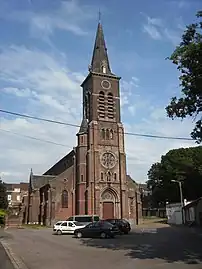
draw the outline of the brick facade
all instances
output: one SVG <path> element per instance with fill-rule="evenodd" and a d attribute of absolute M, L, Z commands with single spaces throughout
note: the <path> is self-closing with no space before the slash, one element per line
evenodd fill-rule
<path fill-rule="evenodd" d="M 49 225 L 56 220 L 65 219 L 74 214 L 96 214 L 103 218 L 123 218 L 128 219 L 136 223 L 141 219 L 141 204 L 139 188 L 137 184 L 126 174 L 126 159 L 124 143 L 124 129 L 121 122 L 120 107 L 120 94 L 119 85 L 120 77 L 118 77 L 111 72 L 101 24 L 99 22 L 97 32 L 91 65 L 89 67 L 89 73 L 81 86 L 83 89 L 83 117 L 80 129 L 77 135 L 77 146 L 67 155 L 41 176 L 36 176 L 31 171 L 30 178 L 30 182 L 27 218 L 27 223 L 41 223 Z"/>

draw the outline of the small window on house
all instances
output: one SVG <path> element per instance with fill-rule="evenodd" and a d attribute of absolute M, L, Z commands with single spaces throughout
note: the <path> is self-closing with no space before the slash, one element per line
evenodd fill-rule
<path fill-rule="evenodd" d="M 81 182 L 84 182 L 84 177 L 85 176 L 81 175 Z"/>
<path fill-rule="evenodd" d="M 20 192 L 20 188 L 14 188 L 14 192 Z"/>
<path fill-rule="evenodd" d="M 104 141 L 105 137 L 105 129 L 102 129 L 101 132 L 101 137 Z"/>
<path fill-rule="evenodd" d="M 7 197 L 8 201 L 11 201 L 11 195 L 8 195 Z"/>
<path fill-rule="evenodd" d="M 61 199 L 62 201 L 61 200 L 62 208 L 68 208 L 68 192 L 65 190 L 63 190 Z"/>
<path fill-rule="evenodd" d="M 102 172 L 101 173 L 101 180 L 103 181 L 104 180 L 104 176 Z"/>
<path fill-rule="evenodd" d="M 82 145 L 83 141 L 83 136 L 81 136 L 80 138 L 80 142 Z"/>
<path fill-rule="evenodd" d="M 20 195 L 17 195 L 16 198 L 17 201 L 20 201 Z"/>

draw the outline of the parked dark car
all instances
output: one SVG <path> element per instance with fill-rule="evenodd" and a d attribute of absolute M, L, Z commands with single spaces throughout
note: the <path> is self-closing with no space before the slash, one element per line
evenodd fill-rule
<path fill-rule="evenodd" d="M 91 237 L 108 238 L 112 238 L 119 234 L 120 234 L 120 232 L 117 226 L 113 225 L 110 223 L 106 221 L 97 221 L 99 222 L 94 222 L 89 224 L 83 228 L 82 228 L 75 230 L 74 234 L 76 238 L 86 237 L 93 238 Z"/>
<path fill-rule="evenodd" d="M 105 220 L 112 224 L 117 226 L 119 229 L 121 233 L 128 234 L 130 232 L 131 228 L 130 223 L 124 219 L 107 219 Z"/>

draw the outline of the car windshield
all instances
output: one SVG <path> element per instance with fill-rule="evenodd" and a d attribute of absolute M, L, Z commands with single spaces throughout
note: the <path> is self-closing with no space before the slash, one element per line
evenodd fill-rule
<path fill-rule="evenodd" d="M 93 227 L 91 226 L 95 224 L 92 222 L 85 226 L 85 227 L 89 228 Z"/>
<path fill-rule="evenodd" d="M 79 222 L 77 221 L 72 222 L 77 226 L 81 226 L 83 225 Z"/>
<path fill-rule="evenodd" d="M 128 224 L 128 221 L 124 220 L 126 219 L 121 219 L 121 220 L 124 224 Z"/>
<path fill-rule="evenodd" d="M 109 228 L 113 227 L 113 225 L 107 221 L 100 221 L 95 224 L 101 226 L 105 228 Z"/>
<path fill-rule="evenodd" d="M 58 222 L 54 225 L 61 225 L 62 223 L 63 222 Z"/>

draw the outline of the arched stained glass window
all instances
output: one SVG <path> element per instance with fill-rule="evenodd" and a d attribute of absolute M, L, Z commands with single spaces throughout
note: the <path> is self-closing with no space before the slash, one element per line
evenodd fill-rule
<path fill-rule="evenodd" d="M 61 200 L 62 208 L 68 208 L 68 192 L 65 190 L 63 190 Z"/>

